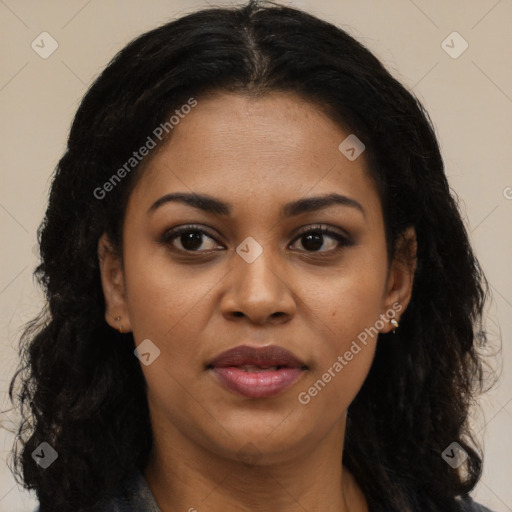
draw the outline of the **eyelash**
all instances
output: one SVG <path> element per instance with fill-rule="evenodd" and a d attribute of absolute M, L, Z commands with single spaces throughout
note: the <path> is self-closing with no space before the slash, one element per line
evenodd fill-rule
<path fill-rule="evenodd" d="M 318 233 L 322 235 L 327 235 L 335 239 L 339 245 L 334 249 L 323 251 L 303 251 L 310 255 L 331 255 L 335 252 L 339 251 L 344 247 L 352 246 L 353 242 L 349 237 L 331 229 L 323 225 L 313 225 L 298 233 L 292 242 L 293 243 L 309 233 Z M 181 253 L 194 254 L 192 253 L 203 254 L 211 253 L 215 250 L 205 251 L 195 251 L 177 248 L 172 245 L 172 241 L 184 233 L 195 232 L 206 235 L 210 238 L 216 241 L 215 236 L 201 226 L 195 225 L 185 225 L 165 232 L 162 237 L 161 242 L 166 245 L 171 245 L 172 249 Z"/>

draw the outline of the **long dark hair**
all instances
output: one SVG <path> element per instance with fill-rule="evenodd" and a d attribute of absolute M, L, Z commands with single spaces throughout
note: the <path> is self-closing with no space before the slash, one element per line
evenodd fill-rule
<path fill-rule="evenodd" d="M 104 322 L 105 306 L 100 280 L 97 250 L 98 237 L 105 231 L 120 253 L 125 204 L 146 163 L 135 166 L 102 197 L 98 192 L 178 107 L 213 91 L 229 91 L 258 97 L 272 91 L 292 92 L 315 104 L 366 144 L 365 156 L 382 201 L 389 259 L 393 258 L 397 239 L 411 225 L 417 232 L 417 264 L 412 297 L 396 334 L 382 335 L 370 373 L 349 409 L 343 462 L 356 478 L 373 510 L 458 511 L 457 496 L 470 492 L 480 477 L 482 458 L 468 427 L 468 410 L 485 379 L 479 349 L 486 335 L 479 331 L 488 287 L 471 247 L 454 195 L 450 192 L 433 126 L 419 101 L 399 83 L 367 49 L 338 27 L 301 11 L 267 2 L 252 1 L 236 8 L 208 8 L 189 14 L 140 36 L 120 51 L 88 90 L 73 121 L 66 150 L 58 164 L 52 184 L 48 208 L 38 232 L 41 258 L 35 274 L 46 293 L 47 307 L 23 331 L 20 348 L 21 363 L 10 384 L 10 400 L 17 400 L 23 418 L 13 452 L 15 470 L 27 488 L 36 490 L 43 512 L 86 509 L 108 493 L 135 468 L 144 469 L 152 443 L 145 381 L 131 342 Z M 30 456 L 42 442 L 48 442 L 58 453 L 58 461 L 43 471 Z M 454 441 L 468 453 L 467 461 L 455 471 L 440 454 Z M 13 399 L 16 379 L 21 378 L 20 390 Z"/>

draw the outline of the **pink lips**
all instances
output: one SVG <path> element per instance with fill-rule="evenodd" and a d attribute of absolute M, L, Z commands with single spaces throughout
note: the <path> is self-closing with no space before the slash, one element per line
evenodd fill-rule
<path fill-rule="evenodd" d="M 305 364 L 284 348 L 274 345 L 263 347 L 253 347 L 242 345 L 224 352 L 214 359 L 208 366 L 218 377 L 221 383 L 229 389 L 250 398 L 260 398 L 273 396 L 279 394 L 293 385 L 307 368 Z"/>

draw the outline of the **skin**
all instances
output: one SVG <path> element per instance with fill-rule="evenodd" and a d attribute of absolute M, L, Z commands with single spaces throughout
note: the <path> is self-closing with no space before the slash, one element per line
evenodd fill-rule
<path fill-rule="evenodd" d="M 141 365 L 147 384 L 154 443 L 145 477 L 162 511 L 300 511 L 309 510 L 367 512 L 365 497 L 349 471 L 341 465 L 347 408 L 363 384 L 373 359 L 378 336 L 368 339 L 367 345 L 306 405 L 298 402 L 298 394 L 309 389 L 350 348 L 352 341 L 398 303 L 404 312 L 411 297 L 414 266 L 388 261 L 380 199 L 362 156 L 351 162 L 337 148 L 349 134 L 315 106 L 292 94 L 274 93 L 255 99 L 236 94 L 221 93 L 198 99 L 198 105 L 173 129 L 172 136 L 153 156 L 129 198 L 123 231 L 124 264 L 113 252 L 105 235 L 100 238 L 98 248 L 106 306 L 105 319 L 114 328 L 132 332 L 136 345 L 149 338 L 162 352 L 149 366 Z M 278 344 L 292 352 L 309 366 L 297 383 L 278 396 L 257 399 L 244 397 L 224 388 L 204 366 L 221 352 L 241 344 L 259 346 Z M 192 192 L 208 194 L 232 205 L 231 215 L 210 214 L 182 203 L 168 202 L 148 214 L 151 204 L 169 192 Z M 280 210 L 286 202 L 334 192 L 359 201 L 365 213 L 344 204 L 285 218 Z M 165 242 L 160 239 L 169 229 L 194 223 L 209 232 L 199 239 L 197 252 L 184 250 L 184 237 Z M 353 245 L 344 246 L 327 234 L 313 247 L 297 231 L 320 224 L 349 235 Z M 249 235 L 262 246 L 263 253 L 250 264 L 235 251 Z M 388 332 L 393 329 L 387 318 L 378 332 Z M 414 240 L 414 231 L 408 230 L 405 237 Z M 250 460 L 242 456 L 246 451 L 254 454 Z"/>

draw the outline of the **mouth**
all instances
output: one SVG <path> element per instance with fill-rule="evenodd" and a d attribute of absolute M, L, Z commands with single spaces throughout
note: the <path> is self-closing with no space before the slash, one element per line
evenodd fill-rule
<path fill-rule="evenodd" d="M 254 347 L 243 345 L 234 348 L 222 353 L 206 366 L 206 370 L 211 371 L 216 377 L 218 382 L 226 388 L 238 394 L 251 398 L 262 398 L 274 396 L 283 392 L 297 382 L 302 375 L 308 368 L 306 364 L 289 351 L 281 347 L 274 345 L 263 347 Z"/>

